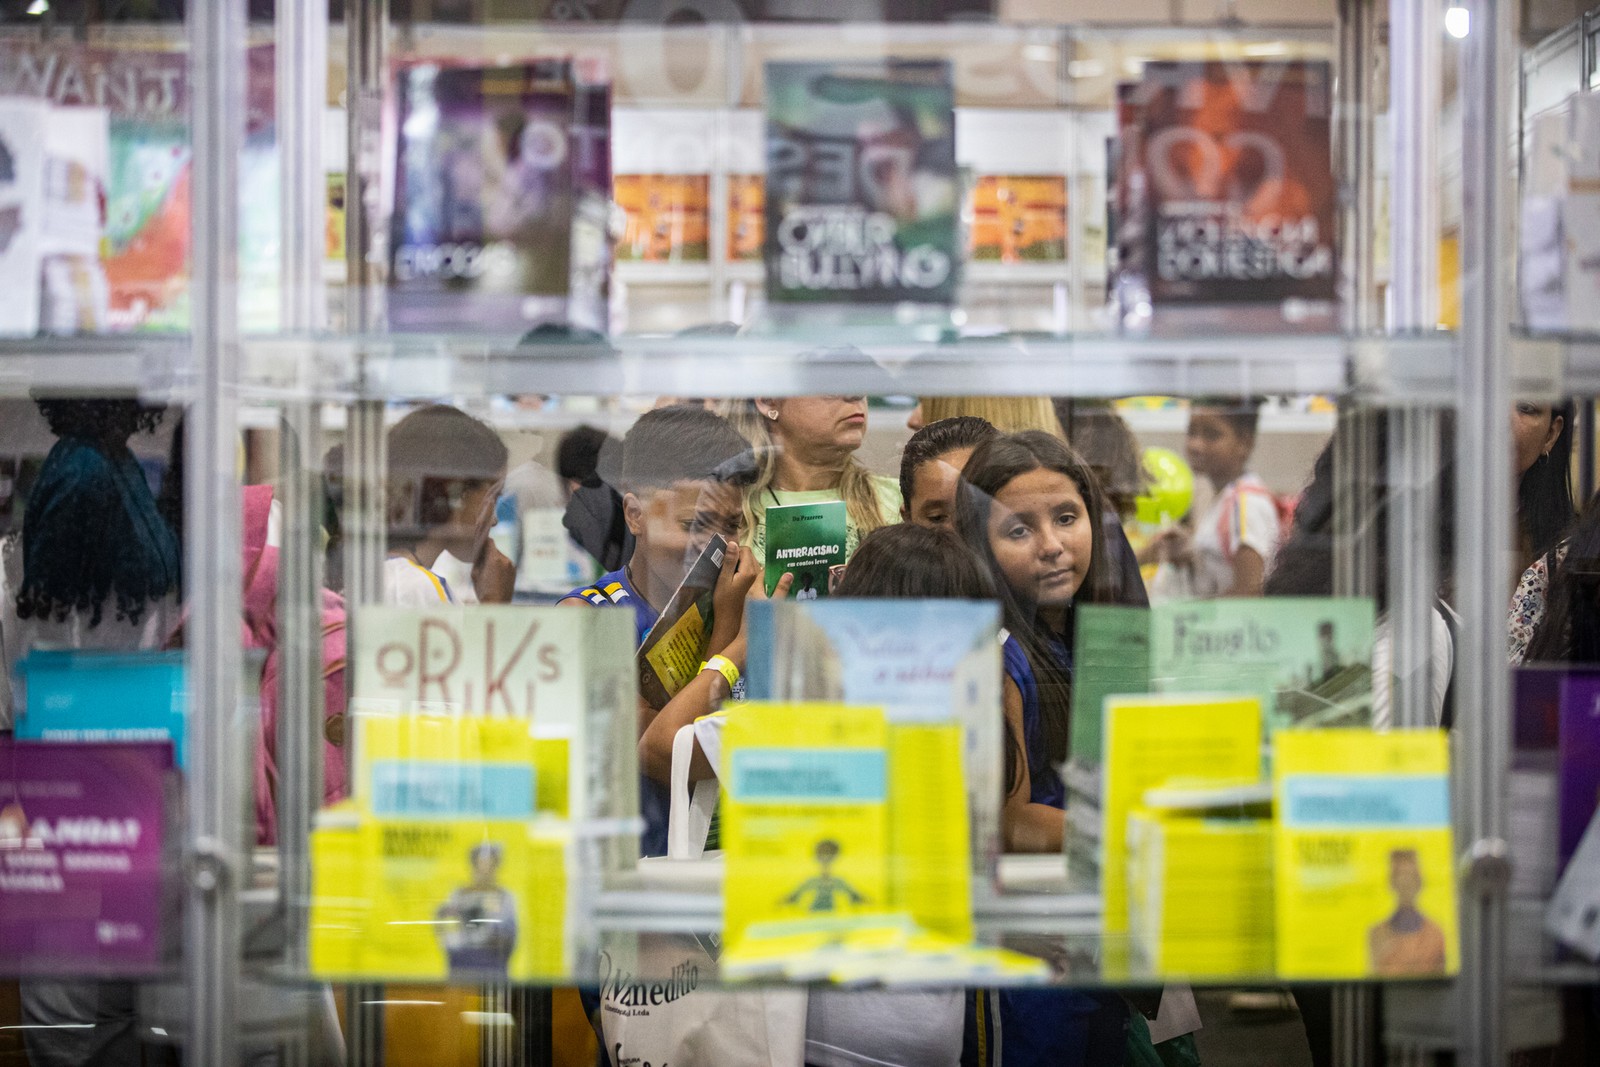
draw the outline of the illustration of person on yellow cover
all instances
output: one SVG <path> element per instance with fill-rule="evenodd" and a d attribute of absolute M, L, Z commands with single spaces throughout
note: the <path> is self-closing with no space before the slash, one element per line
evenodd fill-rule
<path fill-rule="evenodd" d="M 1369 930 L 1369 950 L 1371 971 L 1374 975 L 1390 977 L 1440 974 L 1446 970 L 1446 942 L 1442 928 L 1416 907 L 1423 885 L 1418 855 L 1415 849 L 1395 849 L 1390 854 L 1390 885 L 1396 897 L 1397 907 L 1392 915 Z"/>
<path fill-rule="evenodd" d="M 497 883 L 502 854 L 501 845 L 484 841 L 469 852 L 472 875 L 471 884 L 454 890 L 437 912 L 440 943 L 447 955 L 451 977 L 462 974 L 506 976 L 517 934 L 515 897 Z"/>
<path fill-rule="evenodd" d="M 831 868 L 839 853 L 840 847 L 836 841 L 825 839 L 816 844 L 814 854 L 821 870 L 818 876 L 808 879 L 784 900 L 785 904 L 793 905 L 800 902 L 807 894 L 811 894 L 811 902 L 807 910 L 813 913 L 832 912 L 836 910 L 835 896 L 840 895 L 847 897 L 853 905 L 865 903 L 865 898 L 846 882 L 831 873 Z"/>

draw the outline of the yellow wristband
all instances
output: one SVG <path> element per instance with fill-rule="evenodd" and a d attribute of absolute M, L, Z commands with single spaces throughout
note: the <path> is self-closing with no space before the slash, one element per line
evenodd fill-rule
<path fill-rule="evenodd" d="M 701 671 L 714 670 L 721 674 L 726 681 L 731 693 L 736 686 L 741 675 L 739 668 L 728 657 L 721 655 L 715 655 L 701 665 Z"/>

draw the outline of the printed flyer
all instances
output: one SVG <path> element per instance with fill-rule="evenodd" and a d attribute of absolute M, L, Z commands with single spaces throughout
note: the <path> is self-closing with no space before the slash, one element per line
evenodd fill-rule
<path fill-rule="evenodd" d="M 856 919 L 885 911 L 888 903 L 888 728 L 883 709 L 835 704 L 747 704 L 729 716 L 724 730 L 720 774 L 722 793 L 721 838 L 724 851 L 724 944 L 733 949 L 747 933 L 767 933 L 791 923 L 796 930 L 847 929 Z"/>
<path fill-rule="evenodd" d="M 955 154 L 952 70 L 947 62 L 929 59 L 847 63 L 771 62 L 766 65 L 767 147 L 765 254 L 768 300 L 778 302 L 884 303 L 952 303 L 960 277 L 959 190 Z"/>
<path fill-rule="evenodd" d="M 131 976 L 154 971 L 163 961 L 163 879 L 167 802 L 173 768 L 170 743 L 18 742 L 0 738 L 0 954 L 12 974 L 99 974 Z"/>
<path fill-rule="evenodd" d="M 1450 824 L 1447 733 L 1435 730 L 1400 730 L 1384 733 L 1348 729 L 1283 731 L 1272 739 L 1276 831 L 1277 972 L 1281 977 L 1314 979 L 1442 977 L 1455 973 L 1459 959 L 1453 845 Z"/>
<path fill-rule="evenodd" d="M 845 564 L 848 531 L 847 506 L 841 500 L 769 507 L 765 511 L 765 587 L 770 597 L 783 574 L 792 572 L 794 579 L 789 596 L 798 601 L 816 600 L 828 596 L 830 567 Z"/>

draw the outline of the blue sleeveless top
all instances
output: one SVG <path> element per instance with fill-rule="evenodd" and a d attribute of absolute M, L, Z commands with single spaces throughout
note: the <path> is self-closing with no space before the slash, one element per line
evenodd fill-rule
<path fill-rule="evenodd" d="M 1020 642 L 1013 636 L 1008 635 L 1002 649 L 1005 674 L 1020 690 L 1022 701 L 1023 742 L 1030 776 L 1030 801 L 1061 809 L 1065 808 L 1065 786 L 1059 774 L 1044 755 L 1039 690 L 1033 669 Z M 1052 639 L 1051 650 L 1058 655 L 1058 664 L 1070 671 L 1071 657 L 1065 643 Z"/>

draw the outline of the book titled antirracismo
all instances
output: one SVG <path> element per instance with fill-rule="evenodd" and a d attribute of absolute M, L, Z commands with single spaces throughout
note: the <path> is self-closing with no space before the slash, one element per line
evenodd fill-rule
<path fill-rule="evenodd" d="M 847 534 L 847 507 L 841 500 L 768 507 L 765 514 L 766 534 L 765 584 L 768 595 L 772 593 L 784 573 L 791 573 L 795 576 L 789 594 L 797 600 L 812 600 L 828 596 L 829 568 L 844 563 Z"/>

